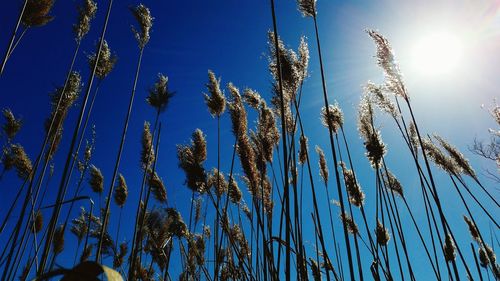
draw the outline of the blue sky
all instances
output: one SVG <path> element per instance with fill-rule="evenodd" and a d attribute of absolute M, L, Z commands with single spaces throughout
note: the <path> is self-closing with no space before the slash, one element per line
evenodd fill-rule
<path fill-rule="evenodd" d="M 318 17 L 330 101 L 337 100 L 345 113 L 345 129 L 351 144 L 360 182 L 367 196 L 366 209 L 373 212 L 374 204 L 373 172 L 364 156 L 364 148 L 356 129 L 356 109 L 365 81 L 383 82 L 383 76 L 375 62 L 375 46 L 363 29 L 377 29 L 390 40 L 400 62 L 418 120 L 427 133 L 438 133 L 448 139 L 467 155 L 478 171 L 488 164 L 466 150 L 475 137 L 487 139 L 488 129 L 496 125 L 482 105 L 490 106 L 498 93 L 500 54 L 500 17 L 498 1 L 349 1 L 333 1 L 319 0 Z M 176 144 L 187 143 L 193 131 L 200 127 L 207 136 L 209 156 L 206 169 L 216 166 L 216 123 L 207 111 L 203 98 L 208 69 L 212 69 L 224 84 L 232 82 L 241 89 L 250 87 L 269 99 L 272 79 L 267 67 L 267 33 L 272 27 L 270 7 L 267 1 L 219 1 L 145 1 L 155 18 L 150 42 L 145 49 L 135 102 L 120 168 L 127 181 L 130 193 L 124 215 L 124 238 L 131 240 L 130 228 L 135 211 L 141 177 L 139 166 L 140 137 L 144 120 L 153 121 L 154 113 L 145 102 L 148 87 L 152 86 L 160 72 L 168 76 L 170 89 L 177 91 L 166 112 L 161 116 L 162 130 L 158 170 L 166 185 L 170 204 L 181 209 L 187 221 L 190 193 L 184 185 L 184 175 L 177 165 Z M 79 1 L 56 1 L 52 13 L 54 20 L 45 26 L 29 30 L 11 57 L 0 80 L 0 108 L 9 107 L 24 119 L 24 126 L 17 138 L 33 159 L 43 140 L 43 122 L 49 113 L 49 93 L 63 84 L 75 45 L 71 29 L 76 17 L 76 5 Z M 105 179 L 105 189 L 109 187 L 124 118 L 132 85 L 138 48 L 130 28 L 135 22 L 127 8 L 139 3 L 127 0 L 114 2 L 106 38 L 111 49 L 119 58 L 115 69 L 102 83 L 91 120 L 97 131 L 96 148 L 92 163 L 102 169 Z M 301 35 L 308 36 L 311 55 L 310 76 L 304 85 L 302 112 L 311 149 L 316 145 L 322 146 L 330 160 L 327 130 L 319 123 L 319 110 L 323 104 L 318 62 L 312 20 L 301 16 L 293 0 L 276 1 L 279 32 L 287 47 L 296 49 Z M 456 69 L 446 76 L 430 76 L 415 69 L 411 50 L 420 37 L 441 28 L 463 35 L 466 44 L 463 59 Z M 391 120 L 382 116 L 378 119 L 384 140 L 388 145 L 387 164 L 401 180 L 416 214 L 423 214 L 417 177 L 408 171 L 408 154 L 400 152 L 403 146 Z M 76 67 L 81 73 L 84 81 L 88 80 L 89 70 L 85 55 L 93 52 L 103 23 L 107 1 L 98 1 L 98 11 L 90 32 L 83 41 Z M 459 217 L 464 211 L 446 177 L 440 177 L 443 183 L 440 191 L 447 214 L 458 219 L 452 221 L 452 226 L 465 241 L 464 248 L 469 256 L 468 235 L 463 221 Z M 65 124 L 65 136 L 55 160 L 56 173 L 48 194 L 54 197 L 78 111 L 79 103 L 72 110 Z M 3 53 L 17 16 L 20 1 L 5 2 L 0 21 L 0 47 Z M 20 183 L 12 172 L 0 182 L 0 204 L 8 206 Z M 222 119 L 222 148 L 230 148 L 234 142 L 227 113 Z M 222 150 L 222 171 L 229 172 L 231 150 Z M 421 277 L 427 277 L 424 255 L 416 266 Z M 412 255 L 422 255 L 419 242 L 410 246 Z M 312 211 L 309 198 L 305 196 L 306 209 Z M 322 188 L 315 163 L 317 185 Z M 480 218 L 481 223 L 487 230 L 487 219 Z M 0 244 L 4 243 L 6 234 L 0 234 Z M 493 188 L 495 184 L 486 180 L 486 187 Z M 309 252 L 313 250 L 314 239 L 310 242 Z M 62 257 L 58 262 L 62 265 L 67 265 Z M 491 206 L 494 216 L 500 213 Z M 83 193 L 91 193 L 87 185 Z M 117 210 L 112 211 L 113 218 L 118 215 Z M 238 164 L 236 174 L 242 174 Z M 3 219 L 5 209 L 0 211 Z M 311 160 L 317 162 L 314 154 Z"/>

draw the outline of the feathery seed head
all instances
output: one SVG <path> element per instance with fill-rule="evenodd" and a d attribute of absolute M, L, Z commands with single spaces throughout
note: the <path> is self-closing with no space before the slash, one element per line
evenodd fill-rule
<path fill-rule="evenodd" d="M 154 151 L 153 146 L 153 140 L 152 135 L 150 129 L 150 123 L 146 121 L 144 123 L 142 138 L 141 162 L 141 167 L 144 169 L 149 169 L 151 166 L 155 159 Z"/>
<path fill-rule="evenodd" d="M 19 144 L 11 144 L 9 148 L 7 149 L 7 153 L 5 154 L 3 159 L 4 169 L 8 170 L 12 167 L 14 167 L 19 178 L 24 179 L 28 179 L 32 171 L 32 163 L 25 151 L 23 146 Z"/>
<path fill-rule="evenodd" d="M 43 216 L 41 212 L 39 211 L 37 211 L 35 215 L 35 219 L 33 224 L 33 228 L 30 230 L 34 233 L 38 233 L 42 230 L 43 226 Z"/>
<path fill-rule="evenodd" d="M 358 227 L 354 220 L 349 214 L 344 213 L 340 215 L 341 221 L 346 225 L 348 232 L 354 235 L 356 235 L 360 232 L 359 231 Z"/>
<path fill-rule="evenodd" d="M 52 243 L 52 249 L 55 255 L 56 255 L 62 252 L 63 251 L 65 242 L 64 237 L 64 225 L 61 225 L 57 227 L 55 231 L 54 236 Z"/>
<path fill-rule="evenodd" d="M 400 96 L 406 100 L 410 99 L 409 98 L 406 92 L 405 86 L 403 82 L 403 79 L 398 63 L 395 58 L 393 50 L 389 43 L 387 39 L 376 31 L 372 30 L 368 30 L 366 31 L 373 40 L 377 47 L 377 51 L 376 56 L 378 65 L 383 69 L 385 76 L 386 82 L 386 86 L 388 90 L 396 95 Z"/>
<path fill-rule="evenodd" d="M 173 97 L 175 93 L 170 91 L 168 87 L 168 77 L 160 73 L 159 72 L 158 78 L 154 86 L 149 89 L 149 94 L 147 98 L 146 97 L 146 102 L 157 110 L 157 112 L 164 112 L 169 103 L 170 99 Z"/>
<path fill-rule="evenodd" d="M 365 195 L 355 177 L 355 176 L 354 172 L 346 167 L 345 163 L 341 162 L 338 164 L 341 166 L 343 173 L 345 185 L 349 196 L 349 200 L 354 206 L 359 207 L 364 204 L 363 203 L 365 198 Z"/>
<path fill-rule="evenodd" d="M 149 41 L 150 37 L 150 31 L 153 24 L 154 19 L 151 15 L 149 8 L 140 3 L 137 7 L 132 7 L 131 10 L 132 13 L 136 19 L 140 27 L 139 31 L 132 25 L 132 31 L 135 37 L 138 42 L 140 48 L 143 49 Z"/>
<path fill-rule="evenodd" d="M 449 155 L 460 168 L 461 171 L 467 175 L 473 178 L 476 178 L 476 175 L 472 167 L 469 162 L 461 152 L 455 147 L 449 143 L 441 137 L 437 135 L 434 135 L 434 137 L 440 144 L 448 153 Z"/>
<path fill-rule="evenodd" d="M 124 242 L 119 245 L 119 251 L 118 253 L 114 255 L 113 264 L 113 268 L 116 269 L 120 268 L 123 265 L 124 259 L 127 254 L 128 250 L 128 246 L 126 242 Z"/>
<path fill-rule="evenodd" d="M 247 122 L 247 113 L 245 108 L 243 104 L 242 97 L 240 94 L 239 89 L 230 82 L 227 86 L 230 92 L 231 96 L 231 100 L 228 104 L 229 109 L 231 117 L 233 134 L 238 138 L 243 135 L 247 133 L 248 120 Z"/>
<path fill-rule="evenodd" d="M 300 141 L 300 146 L 298 156 L 298 160 L 299 164 L 303 165 L 306 161 L 307 160 L 308 148 L 308 139 L 306 136 L 302 135 L 301 134 Z"/>
<path fill-rule="evenodd" d="M 329 173 L 325 156 L 323 150 L 318 146 L 316 146 L 315 149 L 318 154 L 319 158 L 320 175 L 323 180 L 326 184 L 327 181 L 328 183 Z"/>
<path fill-rule="evenodd" d="M 482 247 L 480 247 L 479 250 L 479 258 L 481 267 L 487 268 L 489 263 L 490 262 L 487 254 L 485 249 Z"/>
<path fill-rule="evenodd" d="M 377 242 L 378 244 L 386 247 L 390 239 L 390 235 L 388 231 L 380 221 L 377 221 L 377 225 L 375 230 Z"/>
<path fill-rule="evenodd" d="M 99 60 L 96 66 L 97 52 L 99 49 L 99 44 L 97 44 L 95 53 L 93 53 L 87 57 L 89 66 L 91 71 L 95 68 L 95 74 L 98 79 L 102 80 L 111 72 L 115 65 L 117 60 L 117 56 L 113 54 L 110 49 L 106 40 L 104 40 L 99 54 Z"/>
<path fill-rule="evenodd" d="M 443 247 L 444 251 L 445 260 L 448 262 L 449 262 L 455 259 L 456 255 L 456 247 L 454 242 L 450 234 L 448 234 L 445 239 L 445 243 Z"/>
<path fill-rule="evenodd" d="M 478 229 L 477 229 L 475 224 L 466 216 L 464 214 L 463 218 L 467 225 L 472 238 L 476 241 L 479 242 L 480 242 L 480 239 Z"/>
<path fill-rule="evenodd" d="M 78 7 L 78 23 L 73 25 L 73 30 L 75 34 L 75 38 L 77 42 L 80 42 L 83 38 L 90 30 L 90 22 L 95 16 L 97 9 L 97 5 L 95 1 L 91 0 L 83 0 L 82 5 Z"/>
<path fill-rule="evenodd" d="M 165 202 L 167 199 L 167 195 L 166 188 L 162 180 L 155 171 L 154 173 L 149 172 L 148 179 L 148 185 L 150 186 L 154 196 L 159 202 Z"/>
<path fill-rule="evenodd" d="M 298 50 L 300 70 L 301 77 L 301 81 L 303 81 L 307 78 L 308 74 L 309 59 L 310 59 L 309 51 L 308 46 L 307 39 L 304 35 L 303 37 L 302 35 Z"/>
<path fill-rule="evenodd" d="M 243 93 L 243 98 L 246 103 L 251 107 L 257 110 L 261 104 L 261 103 L 265 103 L 265 102 L 257 91 L 253 90 L 249 88 L 246 88 Z"/>
<path fill-rule="evenodd" d="M 225 176 L 220 171 L 215 168 L 213 168 L 211 173 L 208 175 L 207 186 L 209 189 L 213 188 L 215 193 L 217 197 L 221 197 L 223 194 L 228 192 L 228 183 L 226 180 Z"/>
<path fill-rule="evenodd" d="M 383 173 L 382 176 L 384 182 L 386 187 L 387 188 L 391 191 L 398 195 L 402 197 L 404 197 L 403 188 L 401 184 L 394 174 L 393 174 L 389 171 L 386 172 L 388 173 Z"/>
<path fill-rule="evenodd" d="M 28 0 L 22 16 L 21 22 L 26 28 L 42 26 L 53 20 L 53 16 L 49 15 L 55 0 Z"/>
<path fill-rule="evenodd" d="M 229 178 L 228 191 L 228 195 L 232 203 L 237 204 L 241 201 L 242 197 L 242 193 L 238 185 L 238 184 L 232 176 Z"/>
<path fill-rule="evenodd" d="M 14 115 L 10 109 L 6 108 L 2 110 L 2 113 L 5 119 L 5 123 L 2 127 L 4 133 L 7 137 L 8 141 L 12 140 L 21 128 L 22 126 L 22 120 L 18 118 L 16 119 Z"/>
<path fill-rule="evenodd" d="M 90 167 L 90 173 L 89 184 L 94 192 L 98 193 L 102 193 L 104 189 L 103 185 L 104 179 L 101 171 L 96 166 L 92 165 Z"/>
<path fill-rule="evenodd" d="M 205 101 L 207 105 L 209 111 L 212 116 L 220 117 L 225 110 L 226 106 L 226 98 L 224 94 L 220 88 L 220 79 L 221 78 L 217 79 L 213 71 L 209 70 L 208 71 L 209 82 L 206 85 L 208 91 L 210 95 L 204 94 Z"/>
<path fill-rule="evenodd" d="M 321 112 L 321 119 L 324 126 L 328 128 L 331 128 L 334 133 L 337 133 L 339 129 L 343 126 L 344 119 L 343 114 L 338 104 L 336 102 L 335 105 L 329 105 L 328 108 L 324 107 L 322 107 Z"/>
<path fill-rule="evenodd" d="M 316 1 L 318 0 L 297 0 L 299 12 L 300 11 L 304 17 L 315 17 L 316 15 Z"/>
<path fill-rule="evenodd" d="M 423 147 L 428 157 L 440 168 L 444 170 L 444 171 L 453 175 L 457 175 L 461 173 L 461 168 L 457 165 L 453 158 L 447 156 L 442 152 L 440 148 L 435 145 L 429 138 L 424 138 L 422 141 Z"/>
<path fill-rule="evenodd" d="M 125 179 L 121 173 L 119 175 L 117 187 L 116 185 L 114 195 L 115 202 L 119 207 L 123 207 L 125 203 L 128 196 L 128 188 Z"/>
<path fill-rule="evenodd" d="M 383 111 L 389 114 L 395 119 L 398 115 L 399 117 L 399 113 L 396 108 L 396 107 L 389 97 L 384 91 L 385 90 L 383 86 L 377 85 L 372 82 L 369 81 L 364 88 L 365 93 L 366 93 L 372 96 L 372 99 L 375 105 L 376 105 Z"/>

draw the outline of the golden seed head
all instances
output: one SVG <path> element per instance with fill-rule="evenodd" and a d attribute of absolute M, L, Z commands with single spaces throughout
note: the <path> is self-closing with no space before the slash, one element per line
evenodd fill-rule
<path fill-rule="evenodd" d="M 209 111 L 212 116 L 217 117 L 221 116 L 225 110 L 226 106 L 226 99 L 223 92 L 220 88 L 220 83 L 221 79 L 216 77 L 212 70 L 208 70 L 208 76 L 209 80 L 206 86 L 209 94 L 204 94 L 205 101 L 207 105 Z"/>
<path fill-rule="evenodd" d="M 153 162 L 154 162 L 155 158 L 153 146 L 153 138 L 150 129 L 150 123 L 146 121 L 144 123 L 142 138 L 141 162 L 141 167 L 144 169 L 149 169 Z"/>
<path fill-rule="evenodd" d="M 2 109 L 2 113 L 5 119 L 5 123 L 2 127 L 4 133 L 9 141 L 12 140 L 22 127 L 22 120 L 18 118 L 15 118 L 14 114 L 12 112 L 9 108 Z"/>
<path fill-rule="evenodd" d="M 84 0 L 82 5 L 78 7 L 78 23 L 73 25 L 73 30 L 75 34 L 75 38 L 77 42 L 80 42 L 83 38 L 90 30 L 90 22 L 95 16 L 97 9 L 97 3 L 92 0 Z"/>
<path fill-rule="evenodd" d="M 26 28 L 42 26 L 53 20 L 53 16 L 49 14 L 55 1 L 56 0 L 28 0 L 21 19 L 22 23 Z"/>
<path fill-rule="evenodd" d="M 340 215 L 341 220 L 347 228 L 348 232 L 354 235 L 356 235 L 360 232 L 359 231 L 358 227 L 354 220 L 349 214 L 344 213 Z"/>
<path fill-rule="evenodd" d="M 316 15 L 316 0 L 297 0 L 299 10 L 305 18 L 306 17 L 315 17 Z"/>
<path fill-rule="evenodd" d="M 375 230 L 377 242 L 378 244 L 386 247 L 390 239 L 390 235 L 388 231 L 380 221 L 377 221 L 377 225 Z"/>
<path fill-rule="evenodd" d="M 150 171 L 148 179 L 148 185 L 150 186 L 154 196 L 159 202 L 166 202 L 167 198 L 167 195 L 166 188 L 162 180 L 155 171 L 153 175 Z"/>
<path fill-rule="evenodd" d="M 168 83 L 168 77 L 160 73 L 159 72 L 158 78 L 154 86 L 149 89 L 149 94 L 147 98 L 146 97 L 146 102 L 151 106 L 157 110 L 157 112 L 164 112 L 169 104 L 170 100 L 174 95 L 175 93 L 169 90 Z"/>
<path fill-rule="evenodd" d="M 355 175 L 353 171 L 349 169 L 348 170 L 346 166 L 342 161 L 338 164 L 341 166 L 343 173 L 345 185 L 349 196 L 349 200 L 353 205 L 357 207 L 361 207 L 363 204 L 365 197 L 365 195 L 355 177 Z"/>
<path fill-rule="evenodd" d="M 261 103 L 265 102 L 257 91 L 253 90 L 249 88 L 246 88 L 243 93 L 243 98 L 244 100 L 247 104 L 248 105 L 256 110 L 258 110 Z"/>
<path fill-rule="evenodd" d="M 116 187 L 115 186 L 114 196 L 115 202 L 119 207 L 123 207 L 125 203 L 128 196 L 128 188 L 125 179 L 121 173 L 119 174 L 118 183 Z"/>
<path fill-rule="evenodd" d="M 130 8 L 132 13 L 136 19 L 140 27 L 140 31 L 136 30 L 136 28 L 132 25 L 132 30 L 137 41 L 138 41 L 140 49 L 143 49 L 149 41 L 150 37 L 150 33 L 154 18 L 151 15 L 149 8 L 140 3 L 137 7 Z"/>
<path fill-rule="evenodd" d="M 330 129 L 335 133 L 336 133 L 342 128 L 344 120 L 343 114 L 338 104 L 337 103 L 334 105 L 329 105 L 328 108 L 324 107 L 321 110 L 321 116 L 322 124 L 326 127 Z"/>
<path fill-rule="evenodd" d="M 99 60 L 95 68 L 95 74 L 98 79 L 102 80 L 111 72 L 115 65 L 117 60 L 117 56 L 113 54 L 110 49 L 106 40 L 104 40 L 99 54 Z M 89 66 L 92 71 L 96 62 L 97 54 L 98 49 L 99 51 L 99 43 L 96 47 L 96 52 L 91 54 L 87 56 Z"/>
<path fill-rule="evenodd" d="M 91 165 L 90 167 L 90 171 L 89 184 L 93 191 L 97 193 L 102 193 L 104 189 L 103 185 L 104 179 L 101 170 L 96 167 L 97 166 Z"/>
<path fill-rule="evenodd" d="M 324 152 L 323 151 L 319 146 L 316 146 L 315 149 L 318 154 L 319 158 L 319 161 L 318 161 L 320 169 L 320 175 L 322 179 L 325 183 L 328 182 L 329 174 L 328 168 Z"/>

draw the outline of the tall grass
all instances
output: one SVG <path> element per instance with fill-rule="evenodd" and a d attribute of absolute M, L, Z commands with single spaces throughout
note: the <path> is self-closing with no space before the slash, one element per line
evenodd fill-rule
<path fill-rule="evenodd" d="M 369 82 L 361 90 L 356 123 L 342 111 L 341 103 L 331 103 L 333 88 L 327 84 L 326 57 L 321 47 L 316 0 L 297 0 L 299 12 L 314 22 L 314 34 L 321 85 L 321 107 L 314 109 L 319 119 L 304 119 L 303 101 L 311 98 L 304 85 L 309 83 L 309 46 L 303 36 L 297 50 L 287 47 L 278 31 L 280 11 L 274 0 L 269 1 L 271 30 L 268 34 L 270 93 L 262 95 L 250 88 L 240 89 L 231 82 L 224 86 L 213 71 L 208 70 L 208 82 L 198 81 L 201 101 L 205 102 L 209 115 L 215 119 L 217 132 L 195 130 L 186 144 L 176 145 L 177 159 L 160 158 L 160 139 L 163 146 L 170 141 L 164 128 L 175 122 L 162 115 L 173 100 L 168 77 L 160 73 L 155 82 L 146 92 L 146 102 L 154 111 L 154 122 L 144 121 L 141 147 L 136 150 L 141 163 L 136 172 L 141 181 L 139 186 L 128 186 L 126 179 L 134 178 L 134 171 L 123 175 L 122 156 L 134 106 L 143 59 L 153 23 L 150 10 L 141 4 L 130 9 L 137 24 L 131 29 L 138 44 L 138 58 L 112 173 L 109 179 L 93 162 L 94 147 L 99 143 L 93 126 L 91 138 L 81 150 L 100 85 L 114 67 L 116 58 L 105 39 L 113 1 L 109 0 L 104 23 L 95 52 L 87 56 L 91 71 L 80 99 L 82 77 L 74 69 L 82 38 L 87 34 L 97 5 L 90 0 L 85 0 L 74 28 L 76 45 L 65 83 L 51 95 L 51 112 L 44 124 L 45 134 L 39 153 L 33 162 L 17 136 L 24 121 L 9 109 L 3 109 L 1 175 L 11 180 L 9 173 L 15 170 L 20 186 L 7 210 L 0 232 L 6 235 L 0 258 L 3 280 L 49 279 L 63 274 L 65 279 L 105 276 L 110 280 L 269 280 L 416 280 L 431 275 L 437 280 L 500 279 L 500 268 L 496 260 L 498 198 L 459 150 L 441 136 L 428 134 L 415 115 L 419 110 L 411 101 L 402 73 L 388 39 L 377 31 L 366 31 L 376 45 L 375 59 L 385 77 L 380 84 Z M 2 65 L 2 73 L 8 59 L 28 28 L 48 23 L 53 1 L 26 0 L 24 4 Z M 55 202 L 50 202 L 52 170 L 46 180 L 45 172 L 57 162 L 57 149 L 64 136 L 63 124 L 74 103 L 80 106 L 67 152 L 60 173 Z M 161 163 L 177 160 L 191 201 L 174 200 L 168 195 L 186 191 L 170 189 L 169 177 L 162 177 Z M 381 126 L 381 114 L 388 118 L 397 134 L 388 144 L 384 142 L 387 123 Z M 444 196 L 454 198 L 465 215 L 458 217 L 444 205 Z M 405 172 L 415 178 L 414 187 L 397 178 L 396 165 L 405 165 Z M 331 147 L 323 152 L 321 139 L 310 137 L 318 130 Z M 90 206 L 73 218 L 73 207 L 83 203 Z M 359 146 L 348 132 L 356 128 L 363 143 Z M 224 147 L 229 131 L 234 135 L 234 147 Z M 136 215 L 123 220 L 122 214 L 131 205 Z M 396 163 L 389 154 L 404 154 L 405 163 Z M 208 140 L 215 134 L 217 151 L 212 154 Z M 402 149 L 393 152 L 391 142 L 400 142 Z M 66 204 L 68 211 L 63 222 L 59 219 Z M 18 38 L 17 32 L 21 23 L 26 27 Z M 462 238 L 461 232 L 469 232 L 470 240 Z M 98 200 L 99 211 L 94 210 L 94 198 Z M 78 170 L 79 176 L 72 180 L 73 170 Z M 76 237 L 68 240 L 66 229 Z M 97 76 L 97 87 L 91 87 Z M 309 151 L 312 144 L 317 154 Z M 366 160 L 358 152 L 363 149 Z"/>

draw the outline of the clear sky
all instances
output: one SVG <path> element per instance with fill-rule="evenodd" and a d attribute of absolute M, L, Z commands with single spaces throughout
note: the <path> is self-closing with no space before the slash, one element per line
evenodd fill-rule
<path fill-rule="evenodd" d="M 318 19 L 330 101 L 337 100 L 345 113 L 345 129 L 352 146 L 361 185 L 366 193 L 366 209 L 373 213 L 374 173 L 364 155 L 364 148 L 356 128 L 356 111 L 363 85 L 369 80 L 381 83 L 384 76 L 374 61 L 375 46 L 364 30 L 368 28 L 377 30 L 389 39 L 399 60 L 417 117 L 425 133 L 439 133 L 465 153 L 479 172 L 488 164 L 466 150 L 475 138 L 488 138 L 488 129 L 495 125 L 487 110 L 480 105 L 491 106 L 495 97 L 499 99 L 500 47 L 500 1 L 444 1 L 346 1 L 318 0 Z M 130 191 L 124 214 L 124 238 L 129 241 L 142 176 L 139 165 L 141 132 L 144 120 L 154 122 L 154 112 L 145 102 L 148 88 L 155 82 L 158 72 L 168 76 L 170 89 L 177 91 L 166 112 L 161 116 L 162 130 L 158 170 L 166 185 L 170 204 L 180 209 L 187 221 L 191 193 L 184 185 L 184 173 L 177 167 L 176 144 L 187 143 L 193 131 L 198 127 L 207 134 L 208 152 L 207 170 L 216 165 L 216 121 L 209 114 L 203 99 L 208 68 L 221 77 L 223 85 L 231 81 L 241 89 L 248 87 L 256 90 L 268 100 L 271 96 L 271 76 L 268 71 L 267 48 L 267 32 L 273 28 L 269 1 L 199 1 L 148 1 L 144 2 L 155 18 L 150 42 L 145 49 L 135 102 L 119 171 L 125 176 Z M 21 115 L 25 124 L 16 139 L 34 159 L 43 140 L 44 122 L 49 113 L 49 93 L 63 84 L 75 45 L 71 26 L 76 20 L 76 6 L 80 0 L 56 1 L 52 13 L 55 19 L 44 27 L 29 29 L 8 62 L 4 73 L 0 78 L 0 108 L 10 107 L 16 115 Z M 137 5 L 137 1 L 115 1 L 111 15 L 106 38 L 111 49 L 118 57 L 116 67 L 102 83 L 91 119 L 97 130 L 96 149 L 92 161 L 104 174 L 106 191 L 109 187 L 133 79 L 139 49 L 129 27 L 136 22 L 127 8 Z M 310 75 L 304 85 L 302 112 L 312 153 L 315 144 L 322 146 L 330 160 L 327 130 L 319 124 L 319 111 L 323 104 L 318 60 L 312 20 L 301 16 L 294 0 L 276 0 L 279 33 L 287 47 L 296 49 L 301 35 L 307 35 L 311 54 Z M 381 116 L 377 121 L 382 129 L 382 136 L 388 147 L 387 161 L 389 166 L 402 182 L 410 202 L 419 216 L 424 214 L 416 175 L 408 172 L 408 155 L 399 153 L 404 147 L 390 119 Z M 423 64 L 424 58 L 418 49 L 421 43 L 441 31 L 451 34 L 459 47 L 455 66 L 441 73 L 431 71 L 442 66 L 441 54 Z M 440 188 L 445 210 L 453 219 L 452 226 L 464 242 L 464 248 L 470 258 L 469 237 L 461 217 L 464 211 L 446 177 L 438 177 L 444 183 Z M 94 51 L 104 21 L 106 1 L 98 1 L 98 11 L 90 32 L 84 39 L 76 64 L 86 84 L 89 73 L 86 56 Z M 54 198 L 81 101 L 71 111 L 64 126 L 66 133 L 55 160 L 56 172 L 50 186 L 49 196 Z M 3 55 L 17 18 L 20 1 L 4 1 L 0 19 L 0 49 Z M 8 207 L 20 184 L 14 173 L 9 173 L 0 183 L 0 204 Z M 416 264 L 418 276 L 432 276 L 418 242 L 410 245 L 410 254 L 422 256 Z M 222 148 L 231 148 L 235 139 L 231 133 L 229 115 L 225 114 L 222 119 Z M 221 167 L 224 172 L 229 172 L 231 149 L 223 149 Z M 312 211 L 311 199 L 305 196 L 305 208 Z M 69 260 L 59 259 L 61 265 L 72 265 L 72 253 Z M 481 225 L 488 230 L 487 219 L 480 218 Z M 311 236 L 308 250 L 312 252 L 315 243 Z M 4 244 L 7 238 L 3 232 L 0 236 L 0 245 Z M 494 189 L 494 182 L 485 180 L 487 188 Z M 497 217 L 500 211 L 487 204 Z M 319 174 L 315 172 L 317 185 L 321 187 Z M 72 238 L 67 237 L 67 247 L 72 247 Z M 112 209 L 112 218 L 117 218 L 118 210 Z M 90 189 L 86 184 L 83 194 L 90 194 Z M 6 208 L 0 208 L 1 217 L 5 216 Z M 243 174 L 237 165 L 236 174 Z M 318 158 L 311 153 L 314 164 Z"/>

